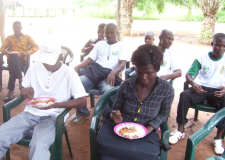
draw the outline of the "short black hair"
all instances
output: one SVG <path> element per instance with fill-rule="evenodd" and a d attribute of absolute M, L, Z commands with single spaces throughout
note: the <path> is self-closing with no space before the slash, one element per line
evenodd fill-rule
<path fill-rule="evenodd" d="M 22 26 L 21 22 L 20 21 L 16 21 L 13 23 L 13 27 L 15 25 L 21 25 Z"/>
<path fill-rule="evenodd" d="M 158 72 L 160 68 L 160 65 L 163 64 L 163 53 L 159 50 L 157 46 L 153 45 L 145 44 L 140 46 L 133 52 L 131 60 L 134 65 L 138 66 L 149 65 L 149 64 L 153 65 L 156 71 Z"/>
<path fill-rule="evenodd" d="M 115 28 L 116 30 L 117 28 L 117 26 L 113 23 L 108 23 L 105 27 L 105 28 L 109 26 L 111 26 Z"/>
<path fill-rule="evenodd" d="M 98 29 L 104 29 L 106 25 L 105 23 L 102 23 L 98 25 Z"/>
<path fill-rule="evenodd" d="M 219 33 L 215 34 L 213 38 L 213 42 L 216 42 L 217 38 L 221 38 L 225 39 L 225 34 L 223 33 Z"/>

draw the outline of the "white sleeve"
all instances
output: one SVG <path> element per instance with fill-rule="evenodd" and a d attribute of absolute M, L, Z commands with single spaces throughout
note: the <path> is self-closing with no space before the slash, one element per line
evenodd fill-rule
<path fill-rule="evenodd" d="M 25 88 L 31 87 L 31 65 L 28 69 L 22 82 L 22 86 Z"/>
<path fill-rule="evenodd" d="M 98 46 L 99 46 L 97 42 L 94 46 L 94 47 L 90 53 L 88 57 L 92 59 L 94 61 L 96 61 L 98 57 L 98 53 L 97 55 L 98 51 Z"/>
<path fill-rule="evenodd" d="M 123 43 L 120 42 L 120 47 L 121 47 L 120 51 L 119 60 L 127 60 L 126 53 L 125 52 Z"/>
<path fill-rule="evenodd" d="M 72 95 L 74 99 L 76 99 L 82 97 L 88 96 L 88 94 L 86 93 L 82 83 L 77 73 L 73 70 L 74 71 L 71 71 L 70 86 L 71 95 Z"/>
<path fill-rule="evenodd" d="M 170 51 L 171 59 L 171 70 L 174 71 L 182 68 L 178 67 L 177 63 L 176 58 L 173 57 L 175 57 L 173 53 Z"/>

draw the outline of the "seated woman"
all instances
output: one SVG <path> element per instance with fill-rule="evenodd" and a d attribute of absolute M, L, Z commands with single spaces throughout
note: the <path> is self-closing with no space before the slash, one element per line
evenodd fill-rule
<path fill-rule="evenodd" d="M 148 134 L 157 130 L 162 123 L 166 120 L 170 113 L 171 109 L 171 105 L 173 101 L 174 97 L 174 90 L 171 84 L 165 80 L 164 80 L 156 76 L 160 68 L 160 66 L 163 62 L 163 54 L 159 50 L 157 46 L 149 45 L 144 45 L 139 46 L 137 50 L 133 52 L 131 62 L 136 65 L 137 76 L 134 76 L 125 81 L 120 87 L 117 94 L 116 100 L 115 100 L 111 109 L 111 112 L 107 114 L 108 118 L 112 120 L 116 124 L 123 122 L 131 122 L 138 123 L 146 127 L 148 131 Z M 116 111 L 119 110 L 120 112 Z"/>

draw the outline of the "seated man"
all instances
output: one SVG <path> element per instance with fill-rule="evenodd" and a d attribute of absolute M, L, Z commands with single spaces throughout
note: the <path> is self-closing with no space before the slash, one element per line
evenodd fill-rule
<path fill-rule="evenodd" d="M 162 30 L 160 34 L 159 39 L 160 40 L 158 46 L 159 50 L 163 53 L 164 57 L 163 59 L 163 63 L 160 68 L 159 73 L 158 71 L 157 76 L 163 79 L 167 80 L 174 79 L 180 77 L 182 73 L 180 68 L 178 68 L 178 67 L 175 60 L 174 61 L 174 57 L 172 53 L 169 49 L 172 45 L 173 44 L 174 36 L 172 32 L 173 31 L 167 30 Z M 171 71 L 174 73 L 169 73 Z"/>
<path fill-rule="evenodd" d="M 153 41 L 155 40 L 154 37 L 154 33 L 151 31 L 149 31 L 145 33 L 145 37 L 144 38 L 145 44 L 149 44 L 153 45 Z M 130 68 L 126 69 L 125 74 L 125 80 L 128 79 L 129 74 L 133 72 L 134 70 L 135 72 L 135 67 L 133 64 Z"/>
<path fill-rule="evenodd" d="M 13 99 L 15 95 L 14 96 L 15 83 L 16 79 L 19 79 L 19 84 L 21 89 L 22 77 L 22 69 L 21 71 L 22 66 L 27 66 L 27 56 L 29 54 L 31 54 L 39 50 L 39 47 L 35 42 L 29 35 L 25 35 L 21 32 L 22 28 L 21 22 L 17 21 L 13 23 L 13 25 L 14 35 L 11 35 L 6 38 L 3 43 L 1 48 L 1 52 L 7 56 L 8 60 L 9 72 L 10 77 L 9 75 L 8 87 L 9 91 L 5 99 L 4 100 L 5 102 L 9 101 Z M 18 54 L 7 54 L 12 51 L 21 52 Z"/>
<path fill-rule="evenodd" d="M 29 160 L 49 160 L 50 158 L 49 147 L 54 143 L 55 137 L 55 125 L 57 116 L 65 110 L 65 108 L 80 108 L 86 106 L 86 97 L 87 95 L 83 87 L 79 77 L 75 71 L 67 66 L 61 63 L 60 60 L 62 57 L 61 50 L 61 46 L 57 43 L 53 42 L 53 40 L 47 40 L 41 47 L 40 52 L 40 56 L 38 62 L 32 64 L 29 68 L 22 84 L 21 94 L 23 98 L 28 99 L 39 97 L 51 97 L 57 99 L 57 102 L 47 107 L 43 108 L 38 108 L 28 105 L 25 108 L 23 112 L 13 117 L 8 121 L 4 123 L 0 127 L 0 159 L 2 159 L 10 145 L 10 144 L 14 144 L 21 140 L 25 136 L 23 132 L 31 128 L 34 128 L 33 136 L 30 143 L 30 147 Z M 70 100 L 71 96 L 75 99 Z"/>
<path fill-rule="evenodd" d="M 178 105 L 177 112 L 177 116 L 178 130 L 174 131 L 171 136 L 169 140 L 170 144 L 174 144 L 178 142 L 182 138 L 184 138 L 185 134 L 184 129 L 184 125 L 189 121 L 186 117 L 189 108 L 191 104 L 201 103 L 206 99 L 212 105 L 216 108 L 220 109 L 225 107 L 225 89 L 224 85 L 225 79 L 224 75 L 225 73 L 225 66 L 224 68 L 225 60 L 224 54 L 225 50 L 225 34 L 221 33 L 216 33 L 211 44 L 213 48 L 210 52 L 200 56 L 197 60 L 196 58 L 186 75 L 186 81 L 193 87 L 186 90 L 180 94 L 180 99 Z M 222 145 L 222 135 L 224 131 L 225 127 L 225 119 L 217 125 L 218 130 L 216 136 L 214 139 L 214 150 L 216 154 L 221 154 L 225 151 Z M 195 82 L 192 77 L 199 71 L 198 82 Z"/>
<path fill-rule="evenodd" d="M 100 90 L 102 94 L 110 89 L 114 86 L 116 75 L 125 68 L 126 60 L 126 58 L 123 52 L 122 43 L 116 40 L 117 32 L 117 27 L 114 23 L 110 23 L 106 25 L 105 30 L 106 40 L 108 41 L 101 41 L 96 44 L 93 49 L 89 55 L 89 57 L 80 64 L 74 68 L 77 73 L 79 69 L 79 68 L 83 68 L 85 67 L 87 68 L 90 64 L 91 63 L 95 61 L 96 64 L 101 65 L 99 66 L 106 70 L 110 69 L 110 73 L 104 78 L 97 80 L 97 81 L 91 77 L 88 77 L 84 75 L 80 76 L 81 81 L 87 93 L 90 89 L 96 88 Z M 88 108 L 86 107 L 87 108 L 83 108 L 77 109 L 76 116 L 74 122 L 78 124 L 81 123 L 90 116 L 90 114 Z M 100 73 L 95 73 L 98 74 Z"/>
<path fill-rule="evenodd" d="M 162 30 L 160 34 L 159 39 L 160 40 L 158 46 L 159 50 L 163 53 L 164 57 L 163 59 L 163 63 L 160 67 L 160 69 L 158 73 L 157 72 L 157 76 L 163 79 L 167 80 L 174 79 L 180 77 L 181 77 L 182 71 L 181 73 L 181 69 L 179 69 L 175 61 L 172 53 L 169 49 L 172 45 L 174 39 L 174 35 L 173 35 L 172 31 L 166 30 Z M 133 72 L 127 73 L 127 76 L 126 75 L 126 73 L 125 72 L 125 77 L 127 77 L 128 77 L 129 74 Z M 171 71 L 174 73 L 169 73 Z"/>
<path fill-rule="evenodd" d="M 98 38 L 94 38 L 89 40 L 81 50 L 82 53 L 85 53 L 85 56 L 89 54 L 92 50 L 95 44 L 100 41 L 103 40 L 105 40 L 105 36 L 104 29 L 106 24 L 105 23 L 101 23 L 100 25 L 99 23 L 97 34 L 98 34 Z"/>

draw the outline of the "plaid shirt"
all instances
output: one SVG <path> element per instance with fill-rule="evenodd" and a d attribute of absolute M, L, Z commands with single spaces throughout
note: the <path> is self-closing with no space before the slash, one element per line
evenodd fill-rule
<path fill-rule="evenodd" d="M 153 92 L 145 99 L 143 103 L 140 103 L 138 96 L 136 92 L 136 83 L 138 79 L 135 75 L 124 82 L 120 87 L 118 91 L 116 99 L 113 104 L 112 109 L 113 110 L 120 110 L 122 114 L 123 120 L 125 122 L 133 122 L 138 123 L 145 126 L 150 125 L 151 125 L 156 131 L 160 125 L 164 122 L 169 115 L 171 110 L 171 106 L 174 98 L 174 90 L 171 84 L 165 80 L 162 79 L 157 77 L 157 84 Z"/>

